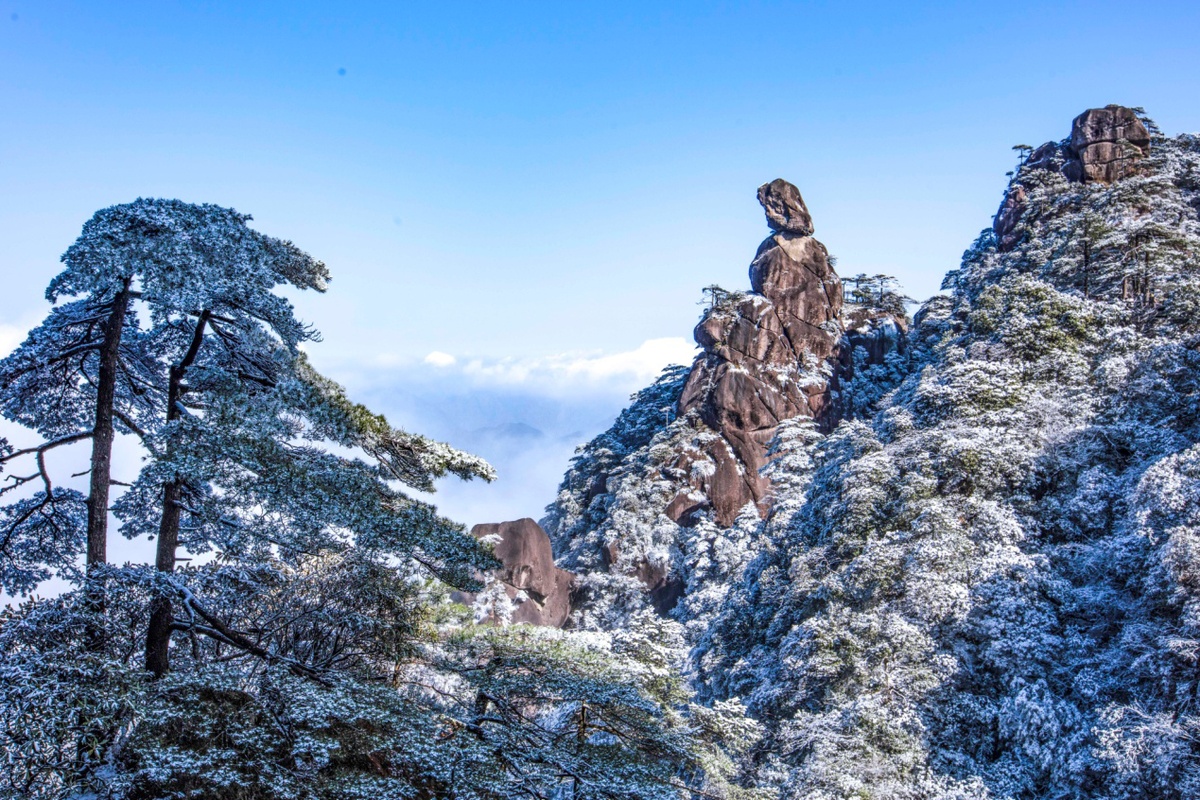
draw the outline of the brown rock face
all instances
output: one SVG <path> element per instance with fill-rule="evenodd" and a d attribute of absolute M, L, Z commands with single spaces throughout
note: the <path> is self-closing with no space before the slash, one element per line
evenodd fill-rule
<path fill-rule="evenodd" d="M 1105 108 L 1089 109 L 1074 119 L 1070 138 L 1062 142 L 1048 142 L 1035 149 L 1021 167 L 1010 185 L 993 224 L 1002 251 L 1011 249 L 1019 240 L 1015 230 L 1025 208 L 1027 192 L 1023 180 L 1034 170 L 1060 171 L 1069 181 L 1080 183 L 1112 183 L 1132 173 L 1136 161 L 1148 153 L 1150 148 L 1150 134 L 1132 109 L 1109 104 Z"/>
<path fill-rule="evenodd" d="M 757 191 L 773 233 L 761 243 L 749 268 L 750 292 L 731 292 L 710 286 L 711 303 L 693 332 L 703 350 L 685 375 L 674 369 L 639 396 L 614 427 L 588 445 L 568 476 L 546 522 L 564 563 L 580 575 L 574 617 L 584 628 L 623 604 L 596 601 L 618 592 L 635 605 L 643 600 L 664 615 L 689 593 L 704 589 L 687 559 L 696 557 L 695 538 L 679 527 L 708 526 L 709 519 L 724 528 L 770 510 L 771 481 L 761 473 L 780 422 L 799 417 L 813 419 L 825 431 L 833 429 L 842 413 L 859 413 L 878 397 L 875 375 L 891 378 L 896 370 L 874 370 L 861 377 L 853 370 L 893 364 L 895 354 L 905 352 L 906 316 L 894 309 L 897 293 L 887 298 L 892 310 L 853 304 L 843 318 L 843 288 L 825 247 L 810 235 L 812 223 L 795 186 L 776 180 Z M 884 305 L 884 283 L 880 283 L 879 302 Z"/>
<path fill-rule="evenodd" d="M 799 191 L 794 185 L 782 179 L 777 179 L 758 188 L 758 198 L 764 209 L 769 227 L 776 232 L 788 232 L 806 236 L 811 235 L 814 231 L 810 215 Z"/>
<path fill-rule="evenodd" d="M 827 360 L 836 354 L 841 333 L 837 322 L 842 303 L 842 285 L 829 263 L 826 247 L 810 236 L 782 229 L 764 241 L 750 267 L 751 293 L 714 298 L 714 304 L 695 329 L 695 340 L 705 349 L 694 365 L 678 403 L 681 417 L 692 411 L 720 436 L 701 445 L 702 453 L 715 464 L 715 469 L 692 471 L 691 491 L 679 494 L 668 508 L 668 514 L 678 522 L 707 505 L 712 507 L 719 525 L 730 525 L 742 507 L 753 501 L 764 512 L 769 482 L 758 473 L 766 462 L 766 449 L 780 421 L 802 415 L 825 421 L 831 408 L 832 368 Z M 804 208 L 798 189 L 779 179 L 759 189 L 759 197 L 774 228 L 781 199 L 796 198 L 792 210 Z M 813 229 L 805 209 L 803 229 Z M 691 464 L 681 463 L 678 468 L 686 471 Z M 698 492 L 708 503 L 694 500 Z"/>
<path fill-rule="evenodd" d="M 1001 244 L 1002 249 L 1007 249 L 1016 242 L 1015 230 L 1026 205 L 1027 193 L 1025 187 L 1017 183 L 1013 183 L 1006 193 L 1000 209 L 994 219 L 993 228 Z"/>
<path fill-rule="evenodd" d="M 1070 147 L 1081 164 L 1083 181 L 1110 183 L 1128 174 L 1133 162 L 1149 151 L 1150 137 L 1146 128 L 1131 109 L 1114 105 L 1100 109 L 1089 109 L 1073 121 Z"/>
<path fill-rule="evenodd" d="M 528 599 L 516 604 L 511 622 L 561 627 L 566 621 L 571 609 L 570 601 L 574 582 L 574 575 L 555 566 L 550 540 L 545 531 L 532 519 L 525 518 L 515 521 L 474 525 L 470 533 L 480 539 L 490 535 L 499 535 L 494 552 L 503 565 L 495 574 L 511 598 L 516 598 L 519 592 L 524 591 Z M 463 602 L 472 603 L 475 596 L 465 593 L 460 596 Z"/>

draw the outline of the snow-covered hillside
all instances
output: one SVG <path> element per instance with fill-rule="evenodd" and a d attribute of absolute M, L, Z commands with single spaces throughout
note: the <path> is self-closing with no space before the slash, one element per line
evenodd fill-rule
<path fill-rule="evenodd" d="M 823 434 L 802 414 L 778 426 L 765 474 L 772 487 L 764 520 L 749 505 L 732 525 L 718 527 L 710 511 L 680 526 L 661 513 L 675 488 L 669 468 L 697 437 L 675 414 L 683 376 L 673 372 L 639 396 L 614 427 L 580 452 L 546 521 L 563 565 L 580 573 L 584 591 L 575 620 L 581 627 L 614 625 L 647 600 L 686 625 L 694 686 L 708 699 L 743 698 L 767 731 L 746 768 L 755 783 L 777 785 L 785 797 L 1187 798 L 1200 795 L 1200 403 L 1200 139 L 1162 136 L 1145 117 L 1109 107 L 1080 116 L 1072 139 L 1037 148 L 1013 178 L 995 228 L 982 232 L 938 295 L 919 310 L 903 350 L 877 369 L 878 397 Z M 1094 119 L 1106 112 L 1119 124 L 1109 142 Z M 625 558 L 632 541 L 641 560 Z"/>

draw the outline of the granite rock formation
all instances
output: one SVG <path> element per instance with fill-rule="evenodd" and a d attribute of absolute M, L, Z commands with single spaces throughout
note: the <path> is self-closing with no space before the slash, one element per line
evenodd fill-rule
<path fill-rule="evenodd" d="M 704 351 L 696 360 L 678 403 L 680 417 L 693 412 L 720 437 L 706 443 L 701 450 L 716 465 L 710 474 L 696 470 L 691 484 L 673 500 L 666 513 L 678 523 L 699 511 L 711 508 L 719 525 L 728 526 L 747 503 L 756 503 L 764 513 L 769 483 L 759 472 L 766 463 L 766 449 L 780 421 L 802 415 L 832 425 L 834 367 L 831 361 L 838 348 L 841 332 L 838 322 L 843 300 L 841 282 L 831 266 L 826 247 L 811 236 L 813 224 L 797 188 L 784 180 L 775 180 L 757 190 L 771 227 L 776 231 L 761 244 L 750 267 L 751 292 L 717 295 L 693 334 Z"/>
<path fill-rule="evenodd" d="M 1074 119 L 1069 147 L 1080 165 L 1077 172 L 1073 165 L 1067 177 L 1086 182 L 1112 183 L 1128 174 L 1134 162 L 1149 151 L 1150 136 L 1145 126 L 1131 109 L 1114 105 L 1099 109 L 1089 109 Z"/>
<path fill-rule="evenodd" d="M 501 567 L 493 573 L 514 603 L 511 622 L 560 627 L 565 623 L 571 610 L 571 598 L 574 582 L 574 574 L 555 566 L 550 540 L 546 532 L 531 518 L 524 518 L 513 521 L 480 524 L 471 528 L 471 534 L 477 538 L 493 537 L 495 557 L 501 561 Z M 456 599 L 469 605 L 476 599 L 472 593 L 458 593 Z"/>
<path fill-rule="evenodd" d="M 1002 250 L 1008 250 L 1017 242 L 1016 228 L 1025 209 L 1028 195 L 1025 187 L 1019 183 L 1015 182 L 1008 187 L 1001 205 L 993 221 L 993 230 L 996 235 Z"/>
<path fill-rule="evenodd" d="M 777 179 L 758 188 L 758 198 L 763 207 L 770 229 L 777 233 L 785 232 L 806 236 L 812 235 L 814 231 L 810 214 L 797 187 L 782 179 Z"/>
<path fill-rule="evenodd" d="M 690 368 L 669 368 L 654 385 L 638 393 L 613 426 L 579 450 L 544 521 L 562 565 L 578 574 L 579 591 L 573 620 L 584 627 L 616 624 L 612 616 L 648 604 L 664 615 L 701 588 L 695 567 L 698 542 L 707 536 L 743 538 L 771 508 L 768 450 L 781 422 L 802 416 L 813 420 L 818 430 L 830 431 L 851 407 L 839 389 L 874 379 L 855 375 L 857 368 L 883 364 L 905 348 L 906 320 L 882 309 L 848 305 L 850 328 L 843 323 L 843 288 L 825 246 L 812 236 L 813 223 L 799 191 L 790 183 L 777 179 L 757 190 L 772 233 L 761 243 L 749 268 L 749 292 L 708 287 L 709 303 L 693 334 L 702 351 Z"/>
<path fill-rule="evenodd" d="M 1027 189 L 1025 182 L 1035 171 L 1058 171 L 1070 182 L 1110 184 L 1133 173 L 1138 161 L 1150 151 L 1151 137 L 1145 125 L 1132 109 L 1116 105 L 1109 105 L 1103 108 L 1089 109 L 1073 119 L 1071 137 L 1059 142 L 1048 142 L 1033 150 L 1018 170 L 992 223 L 1002 251 L 1007 251 L 1017 243 L 1016 229 L 1026 205 Z"/>
<path fill-rule="evenodd" d="M 852 375 L 853 365 L 849 355 L 857 348 L 861 348 L 867 352 L 867 364 L 883 364 L 891 352 L 905 353 L 909 326 L 907 320 L 885 311 L 867 307 L 853 307 L 843 316 L 842 323 L 845 332 L 840 352 L 842 365 L 839 374 L 839 379 Z"/>

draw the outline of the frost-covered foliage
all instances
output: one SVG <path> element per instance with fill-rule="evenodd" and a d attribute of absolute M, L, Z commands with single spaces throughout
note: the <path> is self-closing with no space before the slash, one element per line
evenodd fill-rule
<path fill-rule="evenodd" d="M 682 476 L 672 473 L 668 463 L 691 436 L 697 435 L 693 420 L 676 418 L 677 403 L 689 370 L 683 367 L 671 367 L 650 387 L 638 393 L 610 429 L 580 449 L 562 483 L 557 501 L 547 508 L 547 516 L 540 522 L 551 537 L 558 564 L 581 575 L 576 625 L 586 628 L 615 628 L 648 605 L 647 582 L 677 578 L 680 567 L 675 544 L 682 529 L 663 512 L 683 484 Z M 617 568 L 605 570 L 606 561 Z"/>
<path fill-rule="evenodd" d="M 432 618 L 431 584 L 420 585 L 356 557 L 324 556 L 295 563 L 263 562 L 254 574 L 217 564 L 191 569 L 178 580 L 203 590 L 205 599 L 182 591 L 185 612 L 219 619 L 253 645 L 192 633 L 181 641 L 170 673 L 154 681 L 140 668 L 140 629 L 152 591 L 138 570 L 109 570 L 108 584 L 123 587 L 107 610 L 103 646 L 86 646 L 91 612 L 80 593 L 26 604 L 0 618 L 0 742 L 6 761 L 0 772 L 0 797 L 59 798 L 90 790 L 96 796 L 149 800 L 172 798 L 519 798 L 680 798 L 695 790 L 726 799 L 764 796 L 738 787 L 735 758 L 756 742 L 759 731 L 737 703 L 695 706 L 680 676 L 681 640 L 677 625 L 650 614 L 617 635 L 583 635 L 526 626 L 476 627 Z"/>
<path fill-rule="evenodd" d="M 707 445 L 730 446 L 693 411 L 677 418 L 677 402 L 689 371 L 685 367 L 669 367 L 652 387 L 634 395 L 632 404 L 619 416 L 612 428 L 580 449 L 562 483 L 558 497 L 541 523 L 551 536 L 559 565 L 578 574 L 573 626 L 589 630 L 620 630 L 631 618 L 652 607 L 685 622 L 688 641 L 700 636 L 731 581 L 737 578 L 750 557 L 761 521 L 754 505 L 748 504 L 733 526 L 723 530 L 714 523 L 711 510 L 694 516 L 694 524 L 679 525 L 666 514 L 673 499 L 682 496 L 704 501 L 689 479 L 695 471 L 717 469 L 713 459 L 704 451 Z M 686 454 L 686 468 L 681 466 L 680 454 Z"/>
<path fill-rule="evenodd" d="M 702 696 L 742 697 L 768 730 L 753 756 L 758 778 L 793 798 L 1185 798 L 1200 795 L 1200 719 L 1196 706 L 1200 546 L 1200 365 L 1193 300 L 1200 277 L 1199 141 L 1186 136 L 1157 140 L 1137 172 L 1111 185 L 1068 183 L 1056 173 L 1021 174 L 1030 196 L 1013 246 L 1003 252 L 988 230 L 946 281 L 951 294 L 926 303 L 911 337 L 907 375 L 858 420 L 845 423 L 803 456 L 765 525 L 762 546 L 694 654 Z"/>
<path fill-rule="evenodd" d="M 755 550 L 762 525 L 757 509 L 753 504 L 747 504 L 731 527 L 722 529 L 708 516 L 704 516 L 693 526 L 683 530 L 679 547 L 680 553 L 681 577 L 686 590 L 672 614 L 683 623 L 689 642 L 696 642 L 703 636 L 726 598 L 729 586 L 741 576 Z"/>
<path fill-rule="evenodd" d="M 37 800 L 74 796 L 82 789 L 98 789 L 113 776 L 112 754 L 119 752 L 144 702 L 144 680 L 136 663 L 140 658 L 145 596 L 118 595 L 108 607 L 109 619 L 121 621 L 110 628 L 106 652 L 98 652 L 91 641 L 92 631 L 101 626 L 94 609 L 80 603 L 77 594 L 52 600 L 32 600 L 0 612 L 0 754 L 0 797 Z"/>
<path fill-rule="evenodd" d="M 503 583 L 493 576 L 489 576 L 485 582 L 483 590 L 478 593 L 472 605 L 473 621 L 478 624 L 489 622 L 502 627 L 511 624 L 514 608 L 514 599 L 510 599 Z"/>
<path fill-rule="evenodd" d="M 66 266 L 48 296 L 83 295 L 59 307 L 0 368 L 3 412 L 46 436 L 44 445 L 17 451 L 0 440 L 0 466 L 32 459 L 36 472 L 15 477 L 13 491 L 40 481 L 44 490 L 18 498 L 1 511 L 0 574 L 4 588 L 27 590 L 52 572 L 77 580 L 80 588 L 51 601 L 32 600 L 0 616 L 0 795 L 45 800 L 71 797 L 150 798 L 676 798 L 698 790 L 720 797 L 743 797 L 731 757 L 753 743 L 757 730 L 736 703 L 695 708 L 681 682 L 679 637 L 651 618 L 612 638 L 532 631 L 486 612 L 498 628 L 446 618 L 445 581 L 465 588 L 496 561 L 462 528 L 404 490 L 430 490 L 439 475 L 493 477 L 483 460 L 391 426 L 314 370 L 298 346 L 317 334 L 297 320 L 277 285 L 321 289 L 326 268 L 288 243 L 258 234 L 233 210 L 168 201 L 140 201 L 98 212 L 64 259 Z M 110 460 L 113 432 L 137 435 L 146 464 L 113 507 L 125 535 L 157 538 L 157 564 L 114 568 L 104 563 Z M 62 491 L 52 485 L 44 453 L 84 438 L 93 440 L 92 475 L 102 477 L 103 494 Z M 212 555 L 202 566 L 176 568 L 179 549 Z M 77 568 L 86 523 L 87 574 Z"/>
<path fill-rule="evenodd" d="M 678 398 L 689 371 L 685 366 L 669 367 L 652 386 L 635 394 L 629 407 L 622 412 L 611 428 L 582 447 L 563 480 L 558 501 L 547 509 L 548 515 L 541 524 L 550 534 L 557 553 L 581 533 L 594 529 L 604 518 L 604 507 L 592 502 L 605 494 L 607 479 L 619 470 L 628 457 L 649 445 L 652 439 L 675 421 Z"/>
<path fill-rule="evenodd" d="M 56 449 L 95 438 L 95 414 L 99 387 L 107 382 L 108 439 L 96 445 L 110 453 L 112 427 L 127 432 L 146 430 L 155 424 L 156 402 L 151 388 L 159 377 L 158 365 L 147 353 L 147 337 L 129 303 L 128 292 L 98 286 L 87 297 L 53 307 L 47 317 L 14 352 L 0 362 L 0 411 L 7 419 L 34 430 L 44 438 L 38 445 L 17 450 L 0 445 L 0 470 L 10 469 L 0 495 L 8 504 L 0 509 L 0 588 L 14 594 L 27 592 L 54 573 L 69 579 L 76 578 L 76 559 L 85 549 L 88 518 L 87 497 L 60 484 L 66 476 L 55 476 L 47 465 L 47 456 Z M 113 339 L 110 362 L 118 369 L 104 367 L 105 341 Z"/>

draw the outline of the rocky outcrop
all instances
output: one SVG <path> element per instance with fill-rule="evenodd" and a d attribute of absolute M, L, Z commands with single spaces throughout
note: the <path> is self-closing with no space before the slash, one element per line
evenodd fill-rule
<path fill-rule="evenodd" d="M 798 189 L 784 180 L 775 180 L 757 190 L 773 234 L 761 244 L 750 267 L 750 293 L 719 293 L 714 289 L 711 307 L 694 330 L 694 337 L 704 352 L 697 358 L 679 401 L 679 416 L 693 412 L 720 437 L 707 441 L 700 450 L 716 467 L 692 471 L 690 485 L 671 502 L 667 514 L 682 524 L 699 511 L 711 508 L 719 525 L 728 526 L 747 503 L 756 503 L 764 513 L 769 484 L 758 472 L 765 465 L 767 447 L 780 421 L 802 415 L 830 424 L 834 370 L 829 360 L 837 350 L 841 333 L 838 320 L 842 304 L 842 285 L 830 263 L 827 248 L 811 236 L 813 225 Z M 694 459 L 685 455 L 677 466 L 686 472 Z"/>
<path fill-rule="evenodd" d="M 1145 126 L 1131 109 L 1114 105 L 1099 109 L 1090 109 L 1077 117 L 1073 122 L 1069 146 L 1079 164 L 1077 169 L 1072 166 L 1069 178 L 1086 182 L 1111 183 L 1129 174 L 1134 162 L 1149 151 L 1150 136 Z"/>
<path fill-rule="evenodd" d="M 1112 183 L 1132 173 L 1138 160 L 1149 152 L 1151 140 L 1148 130 L 1132 109 L 1116 105 L 1109 105 L 1103 108 L 1089 109 L 1073 119 L 1071 137 L 1060 142 L 1048 142 L 1033 150 L 1020 167 L 1009 186 L 993 224 L 1002 252 L 1011 249 L 1018 241 L 1016 229 L 1026 205 L 1027 191 L 1026 182 L 1035 171 L 1058 171 L 1069 181 L 1080 183 Z"/>
<path fill-rule="evenodd" d="M 693 337 L 703 350 L 693 364 L 676 402 L 672 451 L 667 460 L 646 467 L 649 478 L 669 490 L 663 511 L 670 522 L 689 527 L 710 512 L 718 526 L 729 527 L 748 504 L 764 516 L 769 509 L 770 483 L 761 471 L 767 464 L 767 449 L 781 421 L 801 416 L 813 418 L 822 430 L 830 430 L 839 420 L 838 385 L 854 368 L 851 355 L 859 345 L 868 352 L 868 364 L 883 363 L 890 352 L 903 349 L 904 320 L 886 312 L 858 310 L 853 328 L 842 326 L 843 288 L 824 245 L 812 236 L 813 222 L 798 188 L 779 178 L 758 188 L 757 194 L 772 232 L 759 246 L 749 268 L 750 292 L 729 291 L 709 286 L 710 305 L 695 328 Z M 661 564 L 652 568 L 608 538 L 602 567 L 638 577 L 649 592 L 660 592 L 669 598 L 674 590 Z M 588 475 L 572 505 L 585 510 L 613 491 L 611 471 Z M 562 525 L 551 525 L 558 535 Z"/>
<path fill-rule="evenodd" d="M 1000 208 L 993 221 L 993 228 L 1002 249 L 1006 250 L 1016 243 L 1017 239 L 1016 228 L 1025 209 L 1027 198 L 1027 191 L 1023 185 L 1015 182 L 1008 187 Z"/>
<path fill-rule="evenodd" d="M 896 352 L 903 354 L 906 350 L 908 329 L 908 321 L 880 309 L 857 306 L 851 308 L 842 321 L 845 333 L 840 355 L 842 364 L 839 378 L 852 377 L 853 371 L 852 352 L 861 347 L 867 354 L 867 364 L 883 364 L 891 353 Z"/>
<path fill-rule="evenodd" d="M 799 191 L 794 185 L 782 179 L 777 179 L 758 188 L 758 198 L 763 207 L 770 229 L 776 233 L 785 232 L 807 237 L 814 232 L 811 217 Z"/>
<path fill-rule="evenodd" d="M 574 575 L 566 570 L 559 569 L 555 564 L 550 540 L 546 532 L 532 519 L 525 518 L 513 521 L 481 524 L 472 527 L 471 534 L 481 540 L 489 537 L 494 544 L 494 554 L 502 566 L 492 574 L 504 587 L 514 606 L 511 622 L 561 627 L 570 615 Z M 475 601 L 475 594 L 459 592 L 456 599 L 469 605 Z"/>
<path fill-rule="evenodd" d="M 702 351 L 690 368 L 669 368 L 654 385 L 637 394 L 612 427 L 579 449 L 544 520 L 562 565 L 579 575 L 572 625 L 605 627 L 645 604 L 666 615 L 715 577 L 700 551 L 715 528 L 732 541 L 743 539 L 770 510 L 772 486 L 768 477 L 768 450 L 781 422 L 798 417 L 813 419 L 819 429 L 830 431 L 845 414 L 869 410 L 877 377 L 893 381 L 894 354 L 905 350 L 904 298 L 889 288 L 887 275 L 880 278 L 877 309 L 870 291 L 855 295 L 864 303 L 844 305 L 842 283 L 823 244 L 813 237 L 813 221 L 797 188 L 777 179 L 757 190 L 771 233 L 759 246 L 749 268 L 749 292 L 708 287 L 710 302 L 693 334 Z"/>

